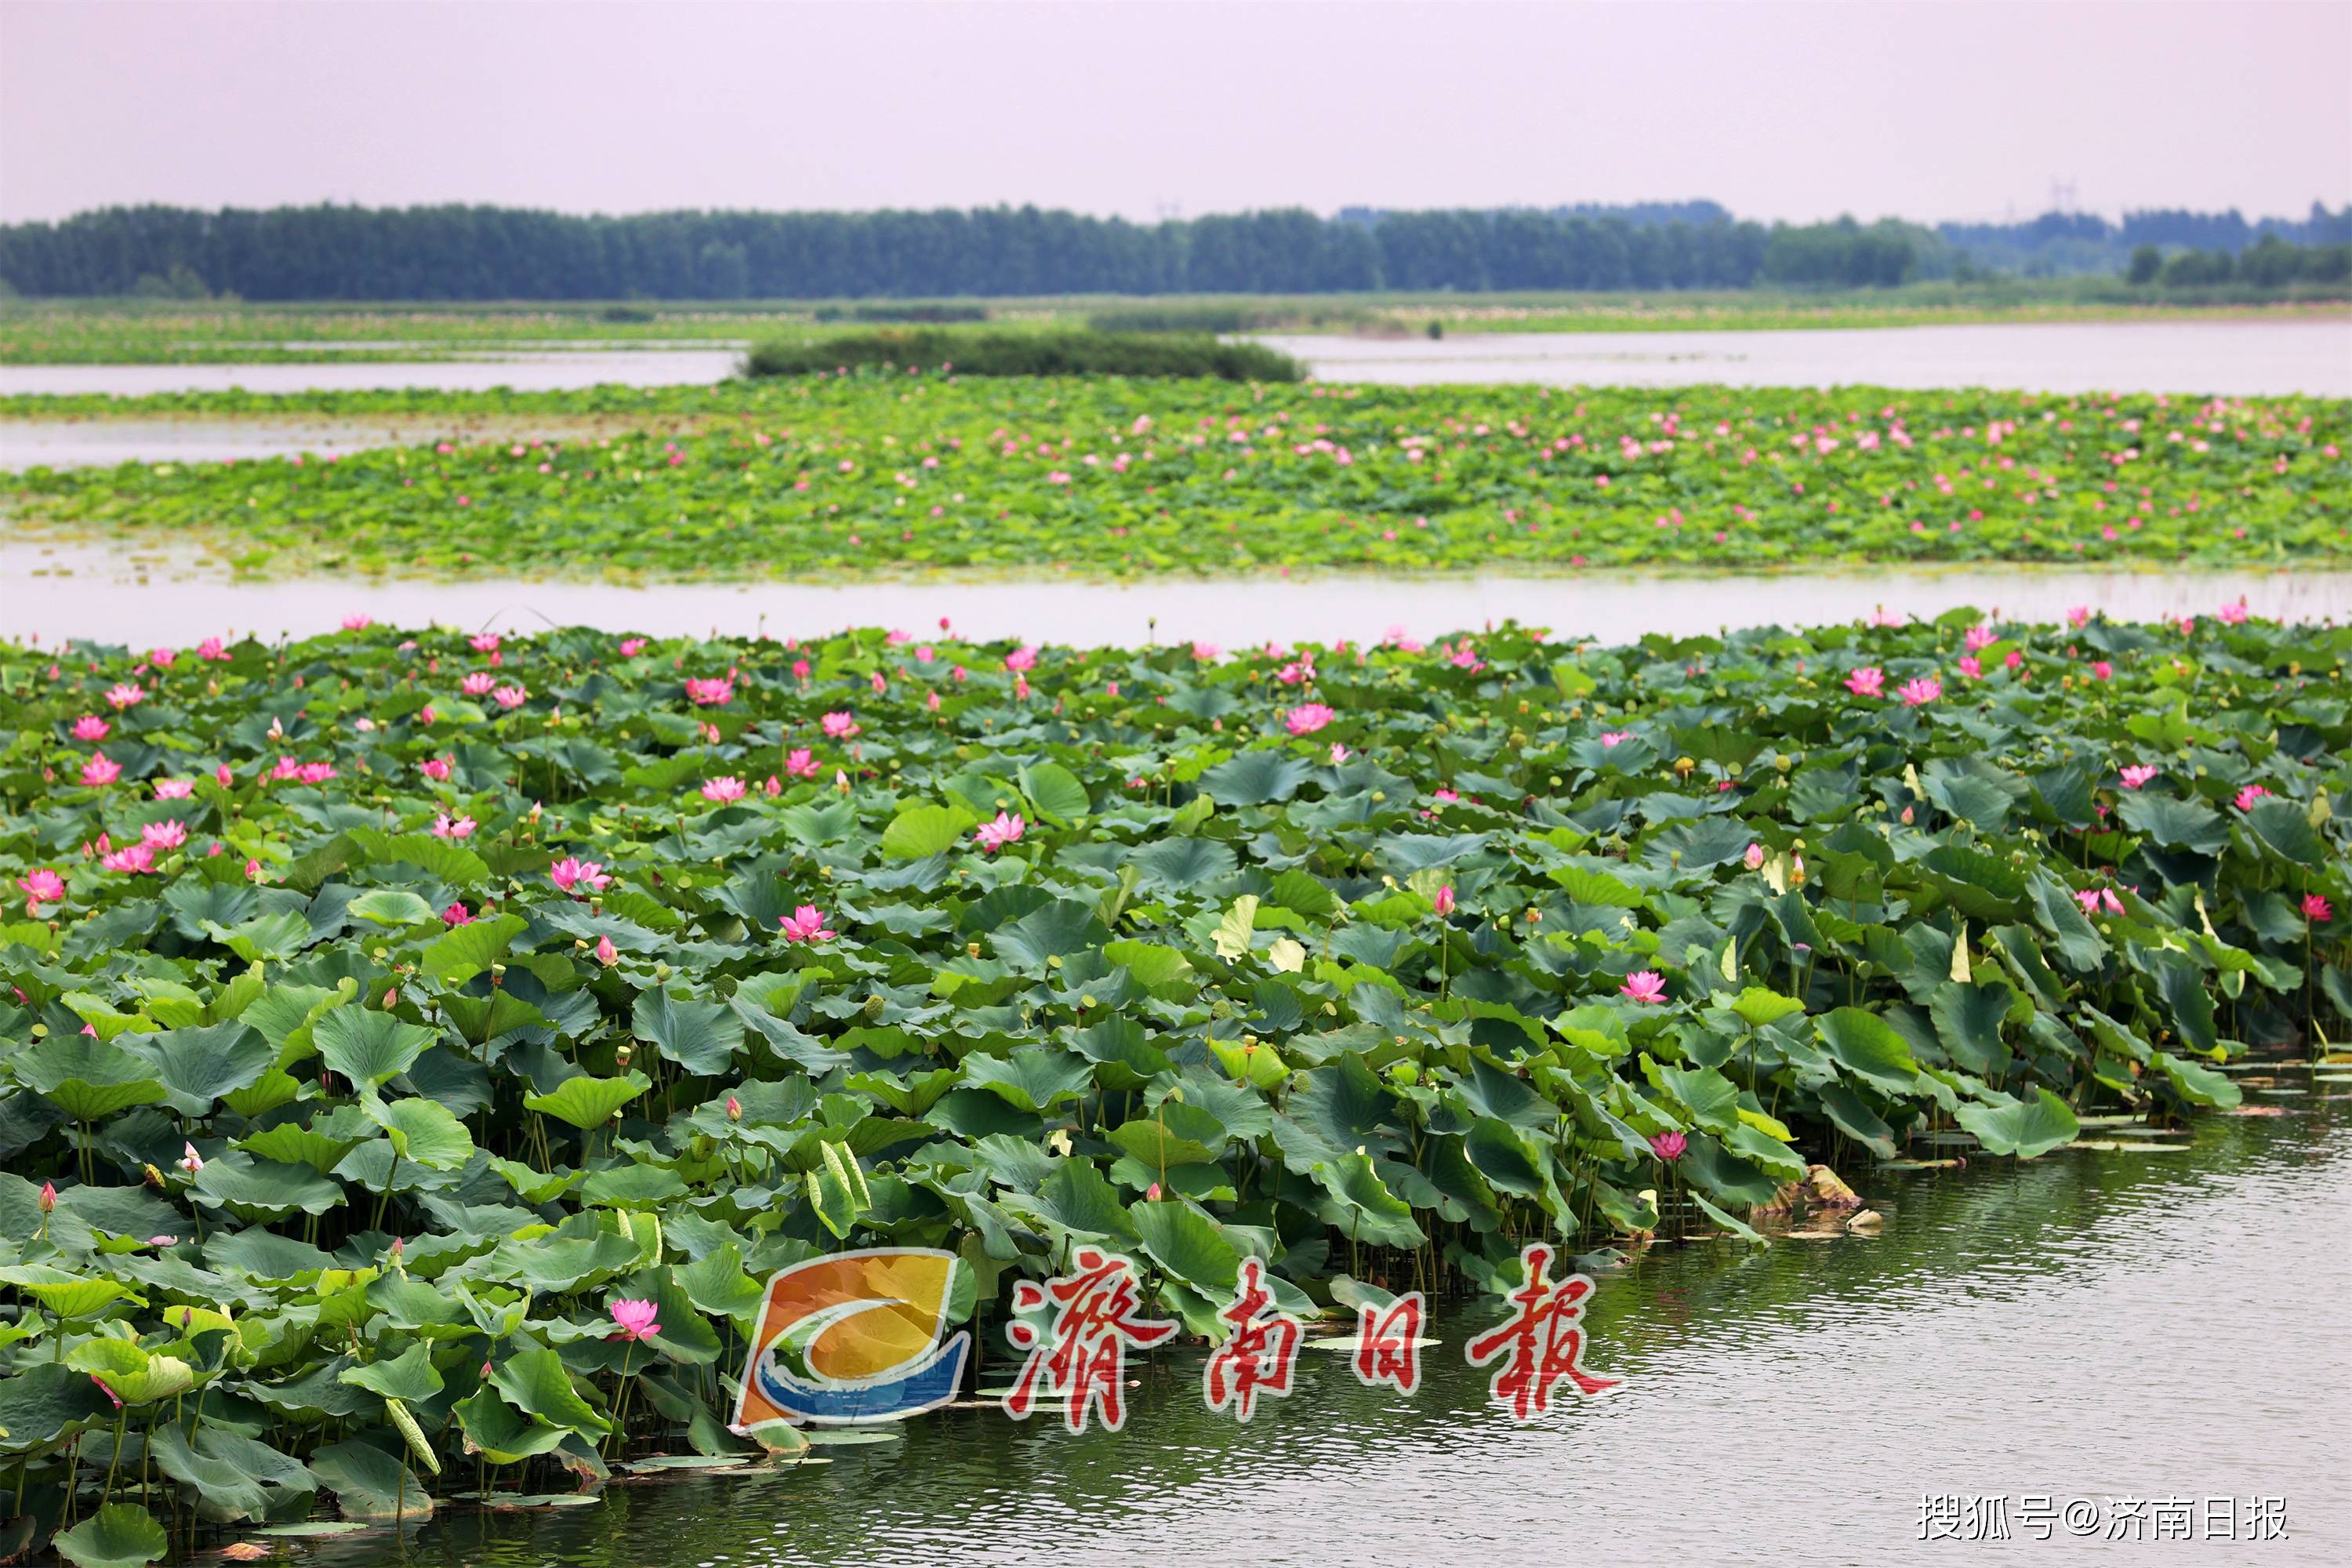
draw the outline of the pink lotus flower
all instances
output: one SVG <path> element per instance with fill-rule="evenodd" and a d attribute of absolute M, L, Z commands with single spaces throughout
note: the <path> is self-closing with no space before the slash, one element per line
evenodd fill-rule
<path fill-rule="evenodd" d="M 497 678 L 487 671 L 476 671 L 464 676 L 460 688 L 466 695 L 478 697 L 489 693 L 497 684 Z"/>
<path fill-rule="evenodd" d="M 844 710 L 824 713 L 820 721 L 824 734 L 829 739 L 839 740 L 854 737 L 862 731 L 850 712 Z"/>
<path fill-rule="evenodd" d="M 625 1299 L 614 1303 L 609 1310 L 619 1328 L 614 1338 L 634 1342 L 644 1340 L 658 1333 L 661 1326 L 657 1320 L 657 1306 L 650 1300 Z"/>
<path fill-rule="evenodd" d="M 1441 918 L 1450 916 L 1458 906 L 1454 889 L 1449 884 L 1439 888 L 1433 900 L 1434 913 Z"/>
<path fill-rule="evenodd" d="M 2235 806 L 2242 811 L 2250 810 L 2254 804 L 2272 794 L 2265 786 L 2250 784 L 2242 788 L 2234 798 Z"/>
<path fill-rule="evenodd" d="M 1747 868 L 1752 870 L 1760 869 L 1766 860 L 1766 854 L 1760 843 L 1752 842 L 1744 853 L 1743 861 Z"/>
<path fill-rule="evenodd" d="M 1197 663 L 1215 663 L 1222 656 L 1222 650 L 1217 645 L 1197 640 L 1192 644 L 1191 655 Z"/>
<path fill-rule="evenodd" d="M 191 1177 L 200 1173 L 205 1167 L 205 1163 L 191 1142 L 184 1142 L 184 1156 L 176 1163 L 178 1168 Z"/>
<path fill-rule="evenodd" d="M 37 917 L 40 905 L 62 901 L 67 894 L 65 885 L 59 874 L 52 869 L 35 868 L 17 879 L 17 887 L 26 894 L 26 913 Z"/>
<path fill-rule="evenodd" d="M 244 871 L 248 880 L 257 882 L 263 879 L 263 867 L 257 858 L 249 858 L 245 865 Z"/>
<path fill-rule="evenodd" d="M 705 781 L 700 792 L 703 798 L 716 804 L 730 804 L 742 800 L 748 792 L 742 779 L 732 775 L 723 775 Z"/>
<path fill-rule="evenodd" d="M 616 963 L 618 956 L 617 952 L 609 935 L 601 935 L 593 952 L 600 964 L 609 967 Z"/>
<path fill-rule="evenodd" d="M 611 880 L 600 862 L 580 860 L 568 857 L 553 863 L 549 873 L 551 880 L 562 890 L 572 892 L 578 886 L 584 886 L 592 891 L 602 891 Z"/>
<path fill-rule="evenodd" d="M 159 647 L 150 650 L 148 660 L 158 668 L 169 669 L 176 660 L 177 651 L 170 647 Z"/>
<path fill-rule="evenodd" d="M 80 774 L 81 783 L 90 787 L 102 787 L 112 784 L 121 776 L 121 766 L 100 752 L 94 752 L 85 763 Z"/>
<path fill-rule="evenodd" d="M 1598 738 L 1604 750 L 1611 749 L 1627 741 L 1634 738 L 1634 732 L 1622 731 L 1602 732 Z"/>
<path fill-rule="evenodd" d="M 814 779 L 820 770 L 812 752 L 804 747 L 790 751 L 785 759 L 783 771 L 788 776 Z"/>
<path fill-rule="evenodd" d="M 1348 761 L 1351 754 L 1349 748 L 1342 743 L 1335 742 L 1331 744 L 1328 755 L 1330 763 L 1334 765 L 1341 764 Z"/>
<path fill-rule="evenodd" d="M 730 1093 L 725 1103 L 725 1113 L 730 1121 L 740 1121 L 742 1115 L 742 1107 L 739 1098 Z"/>
<path fill-rule="evenodd" d="M 634 658 L 641 655 L 647 646 L 647 639 L 641 637 L 624 638 L 618 645 L 618 651 L 623 658 Z"/>
<path fill-rule="evenodd" d="M 1962 676 L 1971 679 L 1980 679 L 1982 672 L 1980 663 L 1978 658 L 1973 654 L 1962 656 L 1956 663 Z"/>
<path fill-rule="evenodd" d="M 494 633 L 475 634 L 469 640 L 469 646 L 477 652 L 487 654 L 496 654 L 499 649 L 501 642 L 500 635 Z"/>
<path fill-rule="evenodd" d="M 427 778 L 438 782 L 445 782 L 450 778 L 452 771 L 452 761 L 446 757 L 436 757 L 425 760 L 421 765 L 421 770 Z"/>
<path fill-rule="evenodd" d="M 142 687 L 134 683 L 118 683 L 105 693 L 105 699 L 109 704 L 119 711 L 133 707 L 145 700 L 147 694 Z"/>
<path fill-rule="evenodd" d="M 341 624 L 343 630 L 350 631 L 358 631 L 366 629 L 373 624 L 372 616 L 362 613 L 350 615 L 343 617 Z"/>
<path fill-rule="evenodd" d="M 1906 707 L 1915 707 L 1928 704 L 1939 699 L 1944 694 L 1940 680 L 1933 677 L 1920 677 L 1906 682 L 1897 691 Z"/>
<path fill-rule="evenodd" d="M 1017 673 L 1025 672 L 1034 668 L 1038 656 L 1038 649 L 1033 646 L 1022 646 L 1005 657 L 1004 663 L 1007 669 Z"/>
<path fill-rule="evenodd" d="M 1335 710 L 1323 703 L 1307 703 L 1289 710 L 1285 716 L 1286 730 L 1293 736 L 1304 736 L 1321 731 L 1337 718 Z"/>
<path fill-rule="evenodd" d="M 192 796 L 194 785 L 194 781 L 161 778 L 153 781 L 155 797 L 159 800 L 186 799 Z"/>
<path fill-rule="evenodd" d="M 1432 792 L 1432 800 L 1440 805 L 1458 803 L 1460 797 L 1458 793 L 1449 788 L 1441 787 Z"/>
<path fill-rule="evenodd" d="M 2105 911 L 2112 914 L 2121 914 L 2125 912 L 2123 905 L 2113 889 L 2101 889 L 2100 895 L 2102 905 Z"/>
<path fill-rule="evenodd" d="M 510 710 L 522 705 L 528 699 L 528 689 L 520 684 L 510 684 L 499 687 L 490 694 L 501 709 Z"/>
<path fill-rule="evenodd" d="M 446 925 L 455 927 L 470 923 L 473 917 L 462 901 L 453 901 L 442 913 L 442 918 Z"/>
<path fill-rule="evenodd" d="M 418 721 L 420 724 L 429 727 L 436 721 L 436 710 L 432 705 L 426 704 L 419 710 Z"/>
<path fill-rule="evenodd" d="M 2126 765 L 2118 771 L 2118 781 L 2125 789 L 2137 790 L 2158 776 L 2160 771 L 2157 766 L 2145 764 Z"/>
<path fill-rule="evenodd" d="M 730 677 L 715 679 L 688 679 L 685 683 L 686 692 L 691 702 L 698 706 L 723 706 L 731 702 L 733 681 Z"/>
<path fill-rule="evenodd" d="M 2301 911 L 2307 920 L 2318 923 L 2326 923 L 2332 921 L 2332 907 L 2325 897 L 2316 893 L 2304 895 L 2300 904 Z"/>
<path fill-rule="evenodd" d="M 2086 625 L 2092 616 L 2092 610 L 2084 605 L 2070 607 L 2064 614 L 2068 625 L 2078 629 Z"/>
<path fill-rule="evenodd" d="M 994 820 L 981 824 L 974 833 L 974 839 L 985 852 L 992 855 L 1006 845 L 1019 840 L 1023 836 L 1024 822 L 1021 816 L 1000 812 Z"/>
<path fill-rule="evenodd" d="M 2073 896 L 2086 915 L 2097 913 L 2100 900 L 2099 890 L 2095 889 L 2074 890 Z"/>
<path fill-rule="evenodd" d="M 1621 987 L 1621 994 L 1638 1003 L 1651 1004 L 1661 1003 L 1665 1000 L 1664 978 L 1658 973 L 1644 970 L 1631 973 Z"/>
<path fill-rule="evenodd" d="M 2219 617 L 2223 623 L 2235 626 L 2247 621 L 2249 611 L 2246 601 L 2242 597 L 2240 601 L 2221 606 L 2217 613 Z"/>
<path fill-rule="evenodd" d="M 1855 668 L 1848 677 L 1845 683 L 1849 690 L 1858 696 L 1875 698 L 1883 694 L 1884 672 L 1879 667 L 1865 666 Z"/>
<path fill-rule="evenodd" d="M 337 771 L 331 763 L 323 761 L 301 764 L 296 771 L 296 775 L 302 784 L 316 785 L 337 776 Z"/>
<path fill-rule="evenodd" d="M 2113 666 L 2111 662 L 2104 659 L 2095 661 L 2091 666 L 2093 676 L 2096 680 L 2104 682 L 2111 679 L 2113 675 Z"/>
<path fill-rule="evenodd" d="M 1657 1159 L 1670 1163 L 1679 1160 L 1686 1151 L 1687 1143 L 1686 1134 L 1679 1131 L 1667 1131 L 1652 1135 L 1648 1142 Z"/>
<path fill-rule="evenodd" d="M 75 740 L 86 742 L 94 742 L 104 740 L 111 731 L 112 725 L 104 718 L 95 715 L 84 715 L 77 720 L 71 730 L 71 735 Z"/>
<path fill-rule="evenodd" d="M 166 851 L 179 848 L 185 843 L 187 837 L 186 824 L 177 819 L 168 819 L 146 825 L 142 828 L 142 841 L 159 851 Z"/>
<path fill-rule="evenodd" d="M 430 829 L 433 836 L 446 839 L 462 839 L 471 836 L 477 827 L 476 820 L 467 816 L 461 816 L 454 818 L 445 813 L 437 816 Z"/>
<path fill-rule="evenodd" d="M 838 933 L 824 925 L 825 915 L 814 906 L 802 904 L 790 915 L 779 917 L 780 932 L 787 942 L 818 942 L 833 940 Z"/>

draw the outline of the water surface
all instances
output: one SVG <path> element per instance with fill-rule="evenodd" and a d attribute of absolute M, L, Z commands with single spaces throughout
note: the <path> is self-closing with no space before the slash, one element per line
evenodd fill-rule
<path fill-rule="evenodd" d="M 2093 391 L 2352 396 L 2352 318 L 2011 323 L 1864 329 L 1463 334 L 1435 342 L 1272 333 L 1261 341 L 1304 359 L 1320 379 L 1405 384 L 1530 382 L 1555 384 L 1824 386 L 1863 384 L 1916 389 L 1981 385 L 2064 393 Z M 732 348 L 521 353 L 414 362 L 213 365 L 0 365 L 0 395 L 80 393 L 142 394 L 242 388 L 257 392 L 415 388 L 554 390 L 612 384 L 643 386 L 716 382 L 732 373 L 741 355 Z"/>
<path fill-rule="evenodd" d="M 2352 1415 L 2352 1343 L 2340 1317 L 2352 1280 L 2352 1137 L 2338 1084 L 2333 1099 L 2248 1092 L 2249 1104 L 2291 1108 L 2277 1120 L 2209 1119 L 2184 1153 L 2062 1152 L 2032 1163 L 1862 1180 L 1886 1226 L 1876 1238 L 1784 1239 L 1762 1253 L 1719 1242 L 1654 1248 L 1601 1281 L 1588 1365 L 1625 1385 L 1519 1429 L 1486 1404 L 1485 1374 L 1462 1364 L 1461 1340 L 1502 1316 L 1493 1304 L 1463 1305 L 1441 1318 L 1417 1398 L 1364 1391 L 1336 1355 L 1308 1353 L 1298 1392 L 1242 1428 L 1202 1406 L 1199 1351 L 1165 1354 L 1145 1371 L 1122 1436 L 1013 1424 L 993 1411 L 952 1411 L 918 1419 L 896 1443 L 830 1450 L 832 1464 L 754 1476 L 706 1476 L 614 1488 L 600 1507 L 548 1513 L 448 1514 L 416 1533 L 406 1561 L 429 1564 L 1076 1564 L 1157 1568 L 1191 1563 L 1434 1568 L 1587 1563 L 1875 1564 L 1918 1562 L 1921 1495 L 2007 1496 L 2014 1540 L 1937 1545 L 1950 1560 L 1991 1565 L 2082 1563 L 2341 1563 L 2352 1551 L 2352 1486 L 2341 1439 Z M 2288 1538 L 2257 1544 L 2034 1538 L 2017 1525 L 2022 1495 L 2092 1500 L 2284 1497 Z M 329 1564 L 391 1560 L 382 1536 L 319 1547 Z"/>
<path fill-rule="evenodd" d="M 1423 638 L 1516 619 L 1568 637 L 1620 645 L 1652 632 L 1696 636 L 1731 626 L 1841 623 L 1885 612 L 1924 617 L 1966 605 L 2026 620 L 2054 622 L 2077 605 L 2136 622 L 2208 615 L 2242 598 L 2253 615 L 2287 621 L 2352 620 L 2352 571 L 2115 572 L 1986 568 L 1667 576 L 1599 571 L 1553 577 L 1259 577 L 1225 581 L 1158 577 L 1131 583 L 885 580 L 841 585 L 793 583 L 625 585 L 590 582 L 420 581 L 323 577 L 237 583 L 176 553 L 144 555 L 21 540 L 0 543 L 0 637 L 120 641 L 130 636 L 185 645 L 235 627 L 268 637 L 325 633 L 356 613 L 393 625 L 444 624 L 520 632 L 582 624 L 667 637 L 713 633 L 809 637 L 875 624 L 921 631 L 950 616 L 960 635 L 1104 647 L 1196 639 L 1230 648 L 1281 641 L 1376 640 L 1398 626 Z"/>

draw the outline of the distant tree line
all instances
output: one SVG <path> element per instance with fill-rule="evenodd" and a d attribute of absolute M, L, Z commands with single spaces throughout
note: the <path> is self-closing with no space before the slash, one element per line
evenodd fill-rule
<path fill-rule="evenodd" d="M 1054 294 L 1336 293 L 1385 289 L 1485 291 L 1879 287 L 1969 274 L 1979 256 L 2023 238 L 2104 253 L 2123 237 L 2164 247 L 2193 243 L 2233 255 L 2232 236 L 2256 234 L 2237 215 L 2135 214 L 2113 233 L 2101 218 L 2055 215 L 2008 231 L 1934 229 L 1892 220 L 1792 226 L 1738 221 L 1709 201 L 1621 207 L 1391 212 L 1354 208 L 1331 220 L 1297 208 L 1139 224 L 1032 207 L 859 213 L 679 212 L 591 217 L 480 205 L 384 209 L 334 205 L 210 212 L 159 206 L 102 209 L 58 222 L 0 226 L 0 286 L 27 296 L 235 296 L 254 300 L 926 299 Z M 2305 245 L 2332 243 L 2352 225 L 2352 207 L 2259 232 Z M 2123 270 L 2121 253 L 2097 269 Z"/>

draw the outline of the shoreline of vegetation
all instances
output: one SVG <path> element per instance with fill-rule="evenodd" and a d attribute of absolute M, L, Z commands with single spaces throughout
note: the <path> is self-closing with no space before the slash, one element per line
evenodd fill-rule
<path fill-rule="evenodd" d="M 438 441 L 341 457 L 23 471 L 5 481 L 6 512 L 17 527 L 125 546 L 206 548 L 249 574 L 560 577 L 599 574 L 625 581 L 861 580 L 946 572 L 1108 580 L 1342 571 L 1549 573 L 1617 566 L 1667 570 L 2008 563 L 2273 567 L 2341 563 L 2352 555 L 2352 405 L 2342 400 L 2074 396 L 1874 389 L 1428 387 L 944 376 L 870 371 L 695 387 L 542 393 L 194 394 L 98 404 L 112 411 L 631 415 L 636 428 L 582 440 Z M 10 399 L 5 411 L 92 407 L 89 399 Z"/>
<path fill-rule="evenodd" d="M 744 347 L 784 334 L 827 335 L 845 321 L 942 325 L 950 331 L 1065 331 L 1095 323 L 1108 330 L 1421 336 L 1434 324 L 1444 333 L 1886 329 L 1913 326 L 2126 321 L 2233 320 L 2352 316 L 2347 290 L 2226 284 L 2168 288 L 2088 279 L 1914 284 L 1878 289 L 1601 292 L 1386 293 L 1365 295 L 1054 296 L 1013 300 L 772 301 L 503 302 L 258 304 L 158 300 L 0 300 L 0 364 L 367 363 L 512 353 Z"/>
<path fill-rule="evenodd" d="M 367 626 L 294 644 L 0 647 L 0 1480 L 72 1562 L 135 1562 L 264 1528 L 380 1528 L 472 1501 L 526 1507 L 638 1475 L 804 1453 L 804 1436 L 725 1426 L 765 1274 L 818 1253 L 883 1244 L 954 1250 L 975 1283 L 949 1310 L 1001 1367 L 1013 1289 L 1085 1243 L 1135 1258 L 1145 1308 L 1208 1340 L 1248 1258 L 1288 1311 L 1339 1319 L 1403 1289 L 1483 1301 L 1517 1286 L 1520 1242 L 1763 1245 L 1790 1222 L 1845 1226 L 1876 1169 L 2002 1165 L 2240 1108 L 2234 1068 L 2320 1051 L 2352 1026 L 2349 627 L 2277 626 L 2221 605 L 2179 624 L 2023 626 L 1962 610 L 1929 621 L 1564 647 L 1518 626 L 1366 646 L 1091 649 L 870 629 L 814 641 L 647 639 L 576 626 L 525 638 Z"/>
<path fill-rule="evenodd" d="M 749 379 L 842 375 L 855 370 L 994 378 L 1107 376 L 1135 379 L 1211 379 L 1246 384 L 1299 383 L 1307 378 L 1307 368 L 1299 361 L 1255 342 L 1228 342 L 1206 334 L 1099 331 L 1037 333 L 922 326 L 877 329 L 808 341 L 773 340 L 754 346 L 744 362 L 743 373 Z"/>

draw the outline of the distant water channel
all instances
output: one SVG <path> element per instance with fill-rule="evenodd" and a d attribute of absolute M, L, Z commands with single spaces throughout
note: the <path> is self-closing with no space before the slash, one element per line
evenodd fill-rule
<path fill-rule="evenodd" d="M 2297 1069 L 2247 1084 L 2247 1103 L 2284 1116 L 2206 1119 L 2180 1152 L 2067 1150 L 2026 1165 L 1990 1161 L 1954 1173 L 1857 1176 L 1883 1233 L 1785 1237 L 1760 1253 L 1724 1242 L 1656 1248 L 1601 1277 L 1587 1364 L 1624 1385 L 1517 1430 L 1486 1403 L 1485 1373 L 1463 1363 L 1462 1340 L 1501 1316 L 1490 1302 L 1441 1314 L 1416 1398 L 1363 1390 L 1339 1354 L 1308 1351 L 1298 1390 L 1242 1427 L 1202 1408 L 1198 1350 L 1162 1354 L 1139 1373 L 1124 1434 L 1083 1436 L 975 1408 L 919 1417 L 894 1441 L 820 1449 L 824 1466 L 627 1483 L 595 1506 L 551 1512 L 446 1513 L 415 1533 L 402 1560 L 423 1568 L 538 1568 L 541 1564 L 762 1565 L 1254 1565 L 1257 1568 L 1478 1568 L 1551 1563 L 1804 1564 L 2161 1563 L 2301 1565 L 2352 1561 L 2352 1483 L 2342 1438 L 2352 1420 L 2352 1342 L 2340 1316 L 2352 1286 L 2352 1135 L 2346 1085 Z M 1919 1540 L 1922 1500 L 2004 1499 L 2006 1539 Z M 390 1533 L 300 1544 L 321 1568 L 394 1562 Z M 2153 1540 L 2154 1503 L 2185 1500 L 2199 1511 L 2188 1541 Z M 2248 1541 L 2245 1505 L 2283 1499 L 2284 1540 Z M 2218 1498 L 2241 1531 L 2234 1544 L 2198 1533 Z M 2026 1498 L 2049 1500 L 2049 1539 L 2026 1523 Z"/>
<path fill-rule="evenodd" d="M 588 582 L 374 580 L 334 577 L 238 582 L 178 555 L 126 556 L 80 545 L 0 541 L 0 637 L 121 641 L 131 636 L 186 645 L 230 630 L 303 637 L 331 630 L 353 613 L 392 625 L 442 624 L 519 632 L 582 624 L 655 635 L 818 636 L 851 626 L 933 627 L 945 616 L 961 637 L 1028 638 L 1087 647 L 1201 640 L 1231 649 L 1279 641 L 1375 640 L 1395 626 L 1423 638 L 1516 620 L 1570 638 L 1621 644 L 1652 632 L 1689 636 L 1763 624 L 1813 626 L 1890 614 L 1926 617 L 1965 605 L 2023 620 L 2054 622 L 2078 604 L 2137 622 L 2210 614 L 2242 598 L 2257 616 L 2300 621 L 2352 621 L 2352 572 L 2043 572 L 2012 567 L 1674 576 L 1613 571 L 1553 577 L 1261 577 L 1232 581 L 1153 577 L 1132 583 L 887 580 L 837 586 L 789 583 L 630 586 Z"/>
<path fill-rule="evenodd" d="M 1413 384 L 1530 382 L 1553 384 L 1823 386 L 1863 384 L 1910 389 L 1975 386 L 2072 393 L 2092 391 L 2352 396 L 2352 319 L 2297 317 L 2292 319 L 1980 324 L 1877 329 L 1459 334 L 1436 341 L 1275 334 L 1262 341 L 1303 359 L 1322 380 Z M 256 392 L 415 388 L 552 390 L 611 384 L 642 386 L 712 383 L 732 374 L 741 356 L 737 349 L 518 352 L 491 358 L 227 365 L 0 365 L 0 394 L 142 394 L 242 388 Z"/>

